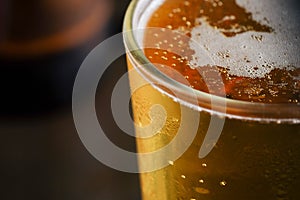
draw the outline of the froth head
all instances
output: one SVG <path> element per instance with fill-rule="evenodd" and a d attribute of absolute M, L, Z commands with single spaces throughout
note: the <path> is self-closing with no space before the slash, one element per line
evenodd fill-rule
<path fill-rule="evenodd" d="M 275 68 L 291 68 L 300 67 L 300 60 L 298 54 L 300 48 L 298 35 L 300 35 L 299 20 L 299 15 L 290 4 L 293 0 L 284 1 L 280 0 L 252 0 L 251 2 L 246 0 L 237 0 L 239 6 L 244 7 L 246 12 L 252 13 L 253 19 L 264 25 L 272 27 L 272 32 L 256 31 L 251 30 L 238 33 L 231 37 L 224 35 L 221 29 L 211 26 L 205 17 L 197 19 L 200 25 L 193 28 L 192 33 L 192 39 L 190 42 L 190 46 L 195 52 L 190 61 L 192 67 L 199 67 L 207 65 L 215 65 L 228 68 L 231 75 L 255 78 L 258 77 L 263 77 Z M 235 21 L 235 15 L 224 16 L 224 20 Z M 195 42 L 204 47 L 203 49 L 196 48 Z M 208 61 L 206 58 L 207 54 L 211 57 Z M 234 32 L 234 22 L 232 27 Z M 205 49 L 205 54 L 202 50 Z"/>

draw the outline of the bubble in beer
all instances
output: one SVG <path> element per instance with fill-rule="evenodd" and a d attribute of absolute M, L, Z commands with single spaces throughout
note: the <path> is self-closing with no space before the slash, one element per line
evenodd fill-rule
<path fill-rule="evenodd" d="M 190 2 L 188 1 L 184 1 L 184 5 L 186 6 L 190 6 Z"/>
<path fill-rule="evenodd" d="M 202 184 L 205 182 L 203 181 L 205 180 L 201 179 L 200 178 L 199 183 L 203 183 Z"/>

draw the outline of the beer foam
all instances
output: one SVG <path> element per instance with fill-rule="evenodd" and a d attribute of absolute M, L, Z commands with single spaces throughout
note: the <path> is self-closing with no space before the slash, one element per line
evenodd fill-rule
<path fill-rule="evenodd" d="M 194 27 L 191 33 L 192 39 L 190 42 L 190 46 L 195 52 L 190 61 L 190 65 L 194 68 L 209 65 L 215 65 L 228 68 L 229 74 L 234 75 L 254 78 L 259 77 L 263 77 L 275 68 L 279 68 L 300 67 L 300 60 L 298 55 L 300 51 L 299 38 L 300 32 L 299 23 L 300 19 L 298 10 L 292 6 L 293 0 L 236 0 L 240 6 L 245 8 L 247 12 L 251 12 L 254 20 L 266 25 L 271 26 L 273 30 L 271 33 L 250 31 L 238 34 L 232 37 L 227 37 L 219 30 L 209 25 L 205 18 L 199 18 L 200 25 Z"/>

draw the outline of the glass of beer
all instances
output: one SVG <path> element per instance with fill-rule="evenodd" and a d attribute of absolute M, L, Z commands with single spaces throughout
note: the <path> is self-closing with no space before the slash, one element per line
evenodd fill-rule
<path fill-rule="evenodd" d="M 137 152 L 150 157 L 139 157 L 140 179 L 143 200 L 231 200 L 236 199 L 251 200 L 256 199 L 267 200 L 300 199 L 300 106 L 300 96 L 299 23 L 298 5 L 295 1 L 267 0 L 163 0 L 150 1 L 133 0 L 127 11 L 124 24 L 124 42 L 126 46 L 130 84 L 132 91 L 131 100 L 136 133 Z"/>

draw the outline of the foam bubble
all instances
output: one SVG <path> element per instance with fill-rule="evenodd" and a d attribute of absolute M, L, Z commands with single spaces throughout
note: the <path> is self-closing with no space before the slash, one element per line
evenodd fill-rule
<path fill-rule="evenodd" d="M 219 30 L 209 25 L 205 18 L 198 19 L 201 25 L 194 27 L 191 33 L 192 37 L 189 47 L 195 51 L 195 53 L 190 61 L 191 66 L 195 67 L 199 67 L 207 65 L 216 65 L 228 68 L 231 75 L 250 77 L 263 77 L 272 70 L 276 68 L 296 67 L 300 67 L 300 61 L 299 56 L 300 48 L 298 36 L 300 35 L 299 20 L 299 12 L 294 9 L 292 5 L 293 0 L 237 0 L 237 3 L 253 14 L 253 19 L 261 23 L 272 27 L 274 31 L 270 33 L 249 31 L 237 35 L 233 37 L 227 37 Z"/>

